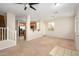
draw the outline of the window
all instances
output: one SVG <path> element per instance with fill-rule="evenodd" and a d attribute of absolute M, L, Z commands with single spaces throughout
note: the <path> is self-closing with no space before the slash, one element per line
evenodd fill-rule
<path fill-rule="evenodd" d="M 48 30 L 53 31 L 55 27 L 54 24 L 55 26 L 54 22 L 48 22 Z"/>
<path fill-rule="evenodd" d="M 40 31 L 40 24 L 41 23 L 37 22 L 37 30 Z"/>

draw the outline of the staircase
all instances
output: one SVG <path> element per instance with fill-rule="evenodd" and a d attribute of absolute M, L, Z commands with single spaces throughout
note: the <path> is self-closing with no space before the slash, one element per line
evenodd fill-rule
<path fill-rule="evenodd" d="M 1 50 L 12 47 L 16 45 L 16 31 L 12 31 L 12 27 L 10 30 L 11 25 L 10 27 L 8 26 L 7 25 L 8 20 L 7 22 L 8 18 L 10 20 L 8 21 L 12 21 L 6 16 L 7 18 L 3 17 L 5 16 L 0 15 L 0 50 Z M 10 25 L 9 22 L 8 24 Z"/>
<path fill-rule="evenodd" d="M 7 34 L 6 23 L 6 19 L 5 21 L 4 16 L 0 15 L 0 41 L 3 40 L 7 39 Z"/>

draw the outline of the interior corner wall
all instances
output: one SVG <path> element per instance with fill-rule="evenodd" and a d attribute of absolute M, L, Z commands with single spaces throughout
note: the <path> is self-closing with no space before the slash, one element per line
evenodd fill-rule
<path fill-rule="evenodd" d="M 29 35 L 27 34 L 29 38 L 27 41 L 39 38 L 43 36 L 44 34 L 45 36 L 45 25 L 41 20 L 40 22 L 40 31 L 36 30 L 34 31 L 31 29 L 29 29 Z"/>
<path fill-rule="evenodd" d="M 57 18 L 54 20 L 55 26 L 55 27 L 54 31 L 50 31 L 48 30 L 48 26 L 45 26 L 46 30 L 46 35 L 51 37 L 55 37 L 67 39 L 75 39 L 74 30 L 74 23 L 75 25 L 74 20 L 75 22 L 74 17 L 60 17 L 62 18 Z"/>

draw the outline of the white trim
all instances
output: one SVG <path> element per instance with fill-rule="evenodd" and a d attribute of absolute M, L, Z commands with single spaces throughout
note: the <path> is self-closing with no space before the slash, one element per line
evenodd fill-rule
<path fill-rule="evenodd" d="M 0 50 L 1 50 L 12 47 L 16 45 L 16 44 L 15 40 L 2 40 L 4 41 L 0 41 Z"/>

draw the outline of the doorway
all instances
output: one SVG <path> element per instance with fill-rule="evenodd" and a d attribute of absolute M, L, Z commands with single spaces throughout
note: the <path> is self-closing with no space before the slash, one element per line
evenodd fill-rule
<path fill-rule="evenodd" d="M 19 37 L 25 40 L 26 40 L 26 26 L 19 26 Z"/>
<path fill-rule="evenodd" d="M 18 32 L 17 36 L 18 34 L 18 39 L 21 40 L 26 40 L 26 22 L 21 21 L 17 21 L 17 34 Z"/>

